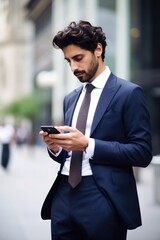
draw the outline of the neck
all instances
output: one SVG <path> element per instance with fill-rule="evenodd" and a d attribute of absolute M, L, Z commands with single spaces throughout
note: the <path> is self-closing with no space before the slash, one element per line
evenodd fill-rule
<path fill-rule="evenodd" d="M 106 67 L 103 62 L 101 63 L 100 63 L 96 73 L 94 77 L 91 81 L 92 83 L 96 77 L 97 78 L 104 70 L 105 72 Z"/>

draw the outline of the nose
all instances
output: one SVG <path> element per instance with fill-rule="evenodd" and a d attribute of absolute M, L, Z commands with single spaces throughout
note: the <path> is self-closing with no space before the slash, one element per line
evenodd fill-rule
<path fill-rule="evenodd" d="M 71 71 L 73 72 L 78 69 L 78 66 L 76 62 L 75 61 L 71 61 L 73 62 L 70 62 Z"/>

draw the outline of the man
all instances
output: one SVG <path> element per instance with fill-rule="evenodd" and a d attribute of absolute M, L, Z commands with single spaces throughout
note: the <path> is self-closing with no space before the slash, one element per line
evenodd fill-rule
<path fill-rule="evenodd" d="M 63 52 L 65 60 L 68 62 L 72 72 L 83 84 L 83 86 L 73 91 L 64 98 L 64 126 L 59 126 L 55 127 L 62 133 L 58 134 L 51 134 L 41 131 L 40 133 L 48 147 L 49 156 L 61 164 L 58 176 L 46 198 L 42 208 L 42 219 L 51 219 L 52 240 L 98 240 L 126 240 L 127 229 L 133 229 L 141 225 L 141 218 L 135 180 L 132 167 L 147 167 L 150 162 L 152 157 L 151 150 L 151 140 L 149 116 L 146 106 L 142 90 L 139 86 L 119 78 L 112 74 L 108 66 L 104 66 L 105 49 L 106 45 L 106 37 L 101 27 L 92 26 L 89 22 L 81 21 L 78 23 L 72 22 L 69 26 L 62 31 L 58 32 L 53 39 L 53 46 L 60 48 Z M 84 134 L 76 124 L 82 124 L 84 116 L 82 117 L 85 106 L 83 106 L 82 113 L 80 107 L 84 98 L 87 84 L 95 86 L 90 94 L 90 104 L 87 121 Z M 70 166 L 78 161 L 80 153 L 83 153 L 82 160 L 81 173 L 76 184 L 72 182 Z M 82 118 L 79 122 L 79 111 Z"/>
<path fill-rule="evenodd" d="M 4 170 L 8 170 L 10 158 L 10 148 L 12 141 L 13 143 L 14 137 L 14 128 L 11 124 L 5 123 L 7 124 L 2 124 L 0 127 L 0 143 L 2 144 L 1 161 L 1 166 L 2 166 Z"/>

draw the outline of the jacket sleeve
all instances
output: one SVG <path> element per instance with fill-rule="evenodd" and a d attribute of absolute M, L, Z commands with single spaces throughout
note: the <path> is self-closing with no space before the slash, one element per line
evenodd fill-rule
<path fill-rule="evenodd" d="M 95 142 L 95 149 L 92 164 L 101 164 L 130 167 L 133 166 L 146 167 L 150 162 L 152 158 L 151 136 L 150 121 L 150 117 L 147 109 L 146 108 L 145 101 L 142 89 L 140 87 L 136 87 L 131 91 L 127 92 L 122 92 L 117 100 L 115 100 L 109 112 L 103 117 L 107 120 L 103 120 L 103 131 L 101 138 L 96 138 L 96 131 L 94 136 Z M 97 128 L 97 133 L 101 129 L 101 122 Z M 104 121 L 106 121 L 106 125 L 105 126 Z M 118 111 L 114 110 L 118 108 Z M 106 130 L 104 128 L 106 126 Z"/>

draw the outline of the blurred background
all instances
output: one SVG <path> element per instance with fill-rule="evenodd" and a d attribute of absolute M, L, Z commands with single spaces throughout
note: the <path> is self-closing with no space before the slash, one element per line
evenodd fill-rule
<path fill-rule="evenodd" d="M 159 45 L 160 41 L 159 15 L 160 9 L 160 1 L 156 0 L 39 0 L 0 0 L 0 130 L 1 142 L 8 140 L 13 146 L 11 158 L 9 175 L 1 172 L 0 187 L 2 204 L 0 209 L 3 213 L 0 217 L 0 230 L 3 229 L 5 233 L 0 233 L 0 240 L 29 240 L 37 239 L 48 240 L 47 235 L 49 230 L 44 230 L 44 222 L 39 223 L 39 209 L 45 195 L 56 174 L 57 165 L 53 169 L 52 164 L 48 159 L 47 153 L 38 134 L 41 125 L 46 125 L 51 124 L 58 125 L 63 122 L 62 107 L 64 95 L 80 84 L 73 75 L 65 62 L 61 51 L 53 49 L 52 44 L 53 36 L 72 21 L 85 20 L 89 21 L 94 25 L 100 25 L 106 34 L 107 40 L 106 56 L 105 62 L 116 75 L 138 84 L 144 89 L 148 109 L 150 113 L 151 119 L 153 143 L 153 155 L 160 155 L 160 49 Z M 9 227 L 13 226 L 12 238 L 9 237 L 9 233 L 6 229 L 8 224 L 8 218 L 13 218 L 5 211 L 11 203 L 12 197 L 19 198 L 14 190 L 17 186 L 21 193 L 25 190 L 22 202 L 28 203 L 27 199 L 34 195 L 34 207 L 39 203 L 35 218 L 36 226 L 33 231 L 29 227 L 30 236 L 18 235 L 14 238 L 16 230 L 15 224 L 11 221 Z M 140 195 L 144 196 L 149 202 L 155 209 L 151 208 L 154 213 L 153 219 L 156 220 L 156 213 L 160 213 L 159 209 L 159 205 L 153 205 L 154 200 L 154 191 L 152 183 L 155 179 L 154 172 L 155 165 L 143 172 L 136 169 L 135 173 L 138 184 L 144 183 L 143 187 L 139 184 Z M 30 184 L 26 190 L 22 185 L 18 185 L 24 181 Z M 159 240 L 158 235 L 151 234 L 155 236 L 147 240 Z M 44 195 L 37 195 L 36 191 L 38 186 L 38 192 L 42 191 Z M 40 231 L 41 228 L 41 235 L 34 236 L 35 232 Z M 135 239 L 142 240 L 140 236 L 135 238 L 129 238 L 129 240 Z M 156 168 L 159 167 L 159 160 L 156 159 Z M 33 210 L 29 219 L 33 218 Z M 28 188 L 32 188 L 32 191 L 27 192 Z M 143 189 L 147 189 L 145 193 L 142 193 Z M 149 217 L 150 212 L 145 212 L 147 215 Z M 4 136 L 7 132 L 7 140 Z M 39 182 L 42 186 L 39 190 Z M 17 202 L 12 203 L 14 207 Z M 34 186 L 35 180 L 35 176 L 37 181 Z M 160 202 L 160 195 L 157 200 Z M 7 125 L 7 130 L 3 127 Z M 35 161 L 30 161 L 31 157 Z M 15 211 L 15 220 L 17 216 Z M 160 169 L 158 173 L 160 176 Z"/>

